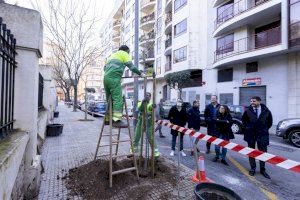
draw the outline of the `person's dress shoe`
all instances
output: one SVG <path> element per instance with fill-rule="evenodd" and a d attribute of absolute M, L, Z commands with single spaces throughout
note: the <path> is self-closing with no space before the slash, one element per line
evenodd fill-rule
<path fill-rule="evenodd" d="M 128 126 L 126 123 L 121 120 L 117 120 L 119 121 L 113 121 L 113 122 L 112 126 L 116 128 L 127 128 Z"/>
<path fill-rule="evenodd" d="M 266 178 L 269 179 L 272 179 L 270 177 L 265 170 L 259 172 Z"/>
<path fill-rule="evenodd" d="M 220 159 L 217 157 L 216 157 L 211 161 L 216 162 Z"/>
<path fill-rule="evenodd" d="M 249 174 L 250 176 L 254 176 L 255 174 L 255 169 L 251 169 L 249 172 Z"/>
<path fill-rule="evenodd" d="M 165 138 L 167 136 L 161 135 L 158 136 L 161 138 Z"/>
<path fill-rule="evenodd" d="M 222 159 L 221 162 L 223 164 L 229 166 L 229 165 L 225 159 Z"/>

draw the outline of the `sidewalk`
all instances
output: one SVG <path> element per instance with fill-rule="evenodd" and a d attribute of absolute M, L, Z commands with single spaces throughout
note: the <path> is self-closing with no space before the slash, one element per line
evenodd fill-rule
<path fill-rule="evenodd" d="M 63 123 L 64 125 L 63 134 L 57 137 L 47 137 L 42 150 L 42 161 L 45 171 L 42 175 L 42 179 L 40 191 L 38 199 L 44 200 L 45 199 L 82 199 L 79 197 L 73 197 L 67 194 L 71 192 L 66 189 L 64 177 L 69 169 L 85 164 L 92 161 L 94 154 L 102 120 L 97 120 L 85 122 L 79 121 L 79 119 L 83 119 L 84 115 L 81 111 L 77 112 L 72 112 L 72 109 L 61 104 L 59 105 L 60 117 L 54 122 Z M 194 171 L 182 165 L 184 179 L 180 188 L 185 191 L 187 196 L 185 199 L 194 199 L 194 195 L 193 192 L 195 184 L 189 180 L 192 175 L 193 175 Z M 158 199 L 160 191 L 156 191 L 156 194 L 151 194 L 149 199 Z M 129 151 L 129 147 L 121 145 L 120 150 L 123 151 Z M 162 192 L 167 190 L 172 191 L 174 188 L 163 188 Z M 112 199 L 126 199 L 126 197 L 119 196 Z M 126 137 L 127 135 L 123 133 L 122 137 Z M 90 115 L 89 119 L 93 119 Z"/>

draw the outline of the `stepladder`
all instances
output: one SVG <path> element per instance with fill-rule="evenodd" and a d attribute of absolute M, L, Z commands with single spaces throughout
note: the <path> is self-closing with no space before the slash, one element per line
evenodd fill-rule
<path fill-rule="evenodd" d="M 117 127 L 113 127 L 113 118 L 112 120 L 113 112 L 113 102 L 110 96 L 106 110 L 106 115 L 109 115 L 109 125 L 106 125 L 104 118 L 102 124 L 99 138 L 97 144 L 96 151 L 94 156 L 94 160 L 99 159 L 109 159 L 109 187 L 112 188 L 113 182 L 113 176 L 123 173 L 134 171 L 137 177 L 137 182 L 139 179 L 139 175 L 137 163 L 136 158 L 134 152 L 126 154 L 119 151 L 120 145 L 128 143 L 128 147 L 132 148 L 133 144 L 131 132 L 129 119 L 125 97 L 123 97 L 123 102 L 125 109 L 125 114 L 126 122 L 127 126 Z M 126 168 L 117 170 L 114 171 L 114 165 L 117 161 L 117 159 L 123 159 L 127 157 L 131 158 L 133 162 L 133 167 Z M 128 128 L 128 138 L 124 139 L 121 139 L 121 129 L 125 129 Z M 108 134 L 105 130 L 105 126 L 109 127 Z M 107 148 L 109 148 L 107 154 Z M 109 138 L 107 139 L 104 138 Z"/>

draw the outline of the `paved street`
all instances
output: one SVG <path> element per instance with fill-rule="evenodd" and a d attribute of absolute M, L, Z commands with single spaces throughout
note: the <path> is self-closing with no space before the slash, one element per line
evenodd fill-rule
<path fill-rule="evenodd" d="M 102 121 L 101 117 L 95 118 L 88 116 L 95 121 L 86 122 L 77 121 L 85 115 L 81 112 L 75 113 L 65 106 L 60 105 L 60 117 L 57 122 L 65 123 L 64 132 L 61 136 L 52 138 L 47 138 L 44 144 L 42 158 L 45 169 L 45 172 L 42 177 L 42 182 L 39 199 L 68 199 L 68 192 L 65 187 L 63 177 L 69 168 L 81 165 L 91 160 L 93 155 L 99 131 L 96 127 L 99 127 Z M 204 154 L 204 143 L 201 141 L 199 145 L 202 153 L 205 157 L 206 172 L 208 177 L 215 182 L 228 187 L 232 189 L 245 199 L 288 199 L 292 200 L 300 198 L 300 192 L 299 175 L 267 164 L 267 169 L 272 179 L 270 180 L 264 178 L 258 172 L 254 178 L 248 176 L 249 163 L 247 158 L 234 152 L 228 152 L 228 161 L 230 166 L 225 166 L 220 163 L 215 163 L 211 161 L 214 156 L 213 152 L 209 155 Z M 291 146 L 275 136 L 271 135 L 271 144 L 268 151 L 273 154 L 282 156 L 294 160 L 299 161 L 300 149 Z M 170 150 L 171 136 L 167 127 L 162 127 L 166 138 L 159 138 L 157 133 L 156 138 L 160 151 L 166 157 L 176 161 L 176 157 L 169 157 Z M 182 159 L 182 163 L 189 169 L 192 175 L 195 165 L 194 159 L 189 154 L 189 139 L 185 136 L 184 147 L 188 156 Z M 241 135 L 236 135 L 234 142 L 245 145 Z M 205 133 L 205 128 L 201 131 Z M 188 176 L 185 180 L 189 180 Z"/>

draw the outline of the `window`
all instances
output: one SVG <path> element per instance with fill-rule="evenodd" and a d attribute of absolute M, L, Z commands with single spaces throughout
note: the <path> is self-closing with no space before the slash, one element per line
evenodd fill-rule
<path fill-rule="evenodd" d="M 232 52 L 234 49 L 234 34 L 230 34 L 230 35 L 225 36 L 221 38 L 217 39 L 217 52 L 216 50 L 217 55 L 222 54 L 229 53 L 227 52 Z"/>
<path fill-rule="evenodd" d="M 186 46 L 179 49 L 175 50 L 174 51 L 174 63 L 182 62 L 183 61 L 187 59 L 187 48 Z"/>
<path fill-rule="evenodd" d="M 127 34 L 130 30 L 130 25 L 127 25 L 125 29 L 125 34 Z"/>
<path fill-rule="evenodd" d="M 157 26 L 156 24 L 157 28 L 157 33 L 160 37 L 162 30 L 161 32 L 162 28 L 162 18 L 161 17 L 157 19 Z"/>
<path fill-rule="evenodd" d="M 161 54 L 161 37 L 157 39 L 157 54 Z"/>
<path fill-rule="evenodd" d="M 233 69 L 231 68 L 229 69 L 219 70 L 218 73 L 218 82 L 228 82 L 233 80 Z"/>
<path fill-rule="evenodd" d="M 136 27 L 135 26 L 135 19 L 133 19 L 132 22 L 132 28 Z"/>
<path fill-rule="evenodd" d="M 276 21 L 276 22 L 271 23 L 261 27 L 255 29 L 255 47 L 258 48 L 264 47 L 280 43 L 281 39 L 280 21 Z"/>
<path fill-rule="evenodd" d="M 182 34 L 186 32 L 187 30 L 187 19 L 184 19 L 184 20 L 180 22 L 174 26 L 174 35 L 177 36 Z"/>
<path fill-rule="evenodd" d="M 246 63 L 246 73 L 249 73 L 258 72 L 258 63 L 256 62 L 252 62 L 250 63 Z"/>
<path fill-rule="evenodd" d="M 158 58 L 156 61 L 156 74 L 159 75 L 161 74 L 161 58 Z"/>
<path fill-rule="evenodd" d="M 175 12 L 185 5 L 187 4 L 187 0 L 175 0 L 174 3 L 174 10 Z"/>
<path fill-rule="evenodd" d="M 162 0 L 157 0 L 157 16 L 159 16 L 162 12 Z"/>
<path fill-rule="evenodd" d="M 229 105 L 233 105 L 233 93 L 221 93 L 220 96 L 220 104 Z"/>
<path fill-rule="evenodd" d="M 226 21 L 234 16 L 234 1 L 232 0 L 228 2 L 218 8 L 217 9 L 217 23 L 221 23 Z"/>
<path fill-rule="evenodd" d="M 126 13 L 126 18 L 127 20 L 130 16 L 130 8 Z"/>

